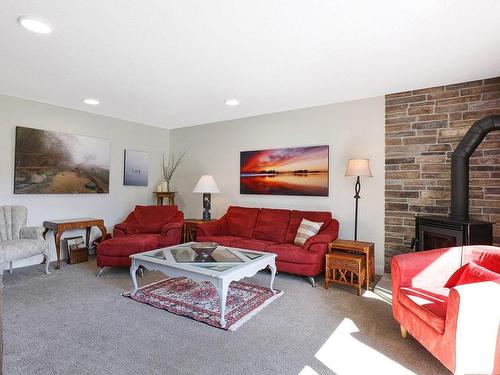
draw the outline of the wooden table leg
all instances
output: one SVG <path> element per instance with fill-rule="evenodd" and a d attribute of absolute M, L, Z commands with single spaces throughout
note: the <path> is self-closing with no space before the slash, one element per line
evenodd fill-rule
<path fill-rule="evenodd" d="M 57 258 L 56 263 L 55 270 L 59 270 L 61 266 L 60 257 L 60 242 L 63 231 L 56 231 L 58 230 L 54 231 L 54 239 L 55 243 L 56 255 Z"/>
<path fill-rule="evenodd" d="M 366 270 L 366 289 L 369 290 L 370 286 L 370 280 L 369 263 L 370 253 L 370 249 L 368 248 L 365 254 Z"/>
<path fill-rule="evenodd" d="M 87 253 L 89 253 L 90 247 L 90 241 L 91 227 L 86 227 L 86 239 Z"/>

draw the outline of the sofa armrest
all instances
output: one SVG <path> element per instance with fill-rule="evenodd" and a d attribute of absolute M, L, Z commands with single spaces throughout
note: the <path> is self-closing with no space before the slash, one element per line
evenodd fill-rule
<path fill-rule="evenodd" d="M 44 239 L 43 235 L 45 231 L 45 228 L 40 226 L 33 226 L 29 227 L 24 227 L 20 229 L 19 236 L 20 239 Z"/>
<path fill-rule="evenodd" d="M 419 252 L 396 255 L 392 258 L 391 262 L 392 284 L 392 290 L 397 293 L 400 287 L 418 287 L 422 288 L 429 287 L 443 287 L 452 274 L 460 267 L 461 247 L 446 248 Z"/>
<path fill-rule="evenodd" d="M 491 374 L 500 373 L 500 348 L 498 344 L 500 340 L 500 278 L 495 281 L 481 282 L 456 286 L 450 290 L 445 331 L 456 327 L 455 342 L 455 373 L 460 374 Z"/>
<path fill-rule="evenodd" d="M 226 235 L 228 234 L 227 223 L 225 216 L 221 217 L 223 218 L 213 221 L 199 224 L 197 227 L 196 236 L 213 236 Z"/>
<path fill-rule="evenodd" d="M 122 237 L 128 235 L 136 234 L 140 232 L 140 228 L 138 224 L 133 223 L 129 222 L 121 222 L 123 223 L 116 224 L 113 229 L 113 237 Z"/>
<path fill-rule="evenodd" d="M 337 220 L 333 219 L 328 225 L 328 226 L 317 234 L 307 239 L 303 246 L 304 250 L 311 250 L 314 244 L 325 244 L 326 246 L 331 242 L 338 238 L 339 224 Z M 318 248 L 316 245 L 314 248 Z"/>
<path fill-rule="evenodd" d="M 169 231 L 176 230 L 182 230 L 184 223 L 184 216 L 183 214 L 180 210 L 173 219 L 168 223 L 163 226 L 161 230 L 161 235 L 163 236 L 167 236 Z"/>

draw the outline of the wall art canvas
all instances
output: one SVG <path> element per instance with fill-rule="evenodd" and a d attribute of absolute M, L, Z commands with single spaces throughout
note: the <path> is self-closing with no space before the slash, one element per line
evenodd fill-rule
<path fill-rule="evenodd" d="M 23 127 L 16 127 L 15 156 L 15 171 L 14 194 L 80 194 L 109 193 L 110 151 L 110 142 L 104 139 Z"/>
<path fill-rule="evenodd" d="M 125 150 L 124 155 L 124 185 L 131 186 L 148 186 L 148 176 L 149 154 L 146 152 L 131 150 Z"/>
<path fill-rule="evenodd" d="M 329 184 L 329 146 L 319 146 L 288 148 L 251 151 L 243 151 L 240 155 L 240 194 L 298 195 L 307 196 L 328 196 Z"/>

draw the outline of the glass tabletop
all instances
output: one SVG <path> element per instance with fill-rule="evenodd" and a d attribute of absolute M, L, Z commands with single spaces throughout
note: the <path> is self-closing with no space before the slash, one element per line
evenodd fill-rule
<path fill-rule="evenodd" d="M 210 255 L 199 255 L 187 244 L 179 245 L 143 253 L 142 255 L 172 265 L 187 265 L 202 268 L 208 270 L 219 272 L 223 272 L 262 257 L 264 253 L 222 246 L 217 247 Z"/>

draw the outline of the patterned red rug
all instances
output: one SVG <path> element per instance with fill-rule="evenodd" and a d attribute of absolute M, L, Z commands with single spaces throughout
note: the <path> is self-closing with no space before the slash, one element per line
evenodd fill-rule
<path fill-rule="evenodd" d="M 237 281 L 231 282 L 227 298 L 225 320 L 226 318 L 226 327 L 222 328 L 219 323 L 220 317 L 220 301 L 216 290 L 210 282 L 196 282 L 184 277 L 166 279 L 140 288 L 134 296 L 131 292 L 123 293 L 123 296 L 131 298 L 136 301 L 150 305 L 179 315 L 186 316 L 213 326 L 227 330 L 234 331 L 272 301 L 281 296 L 284 292 L 276 290 L 276 295 L 268 288 Z"/>

